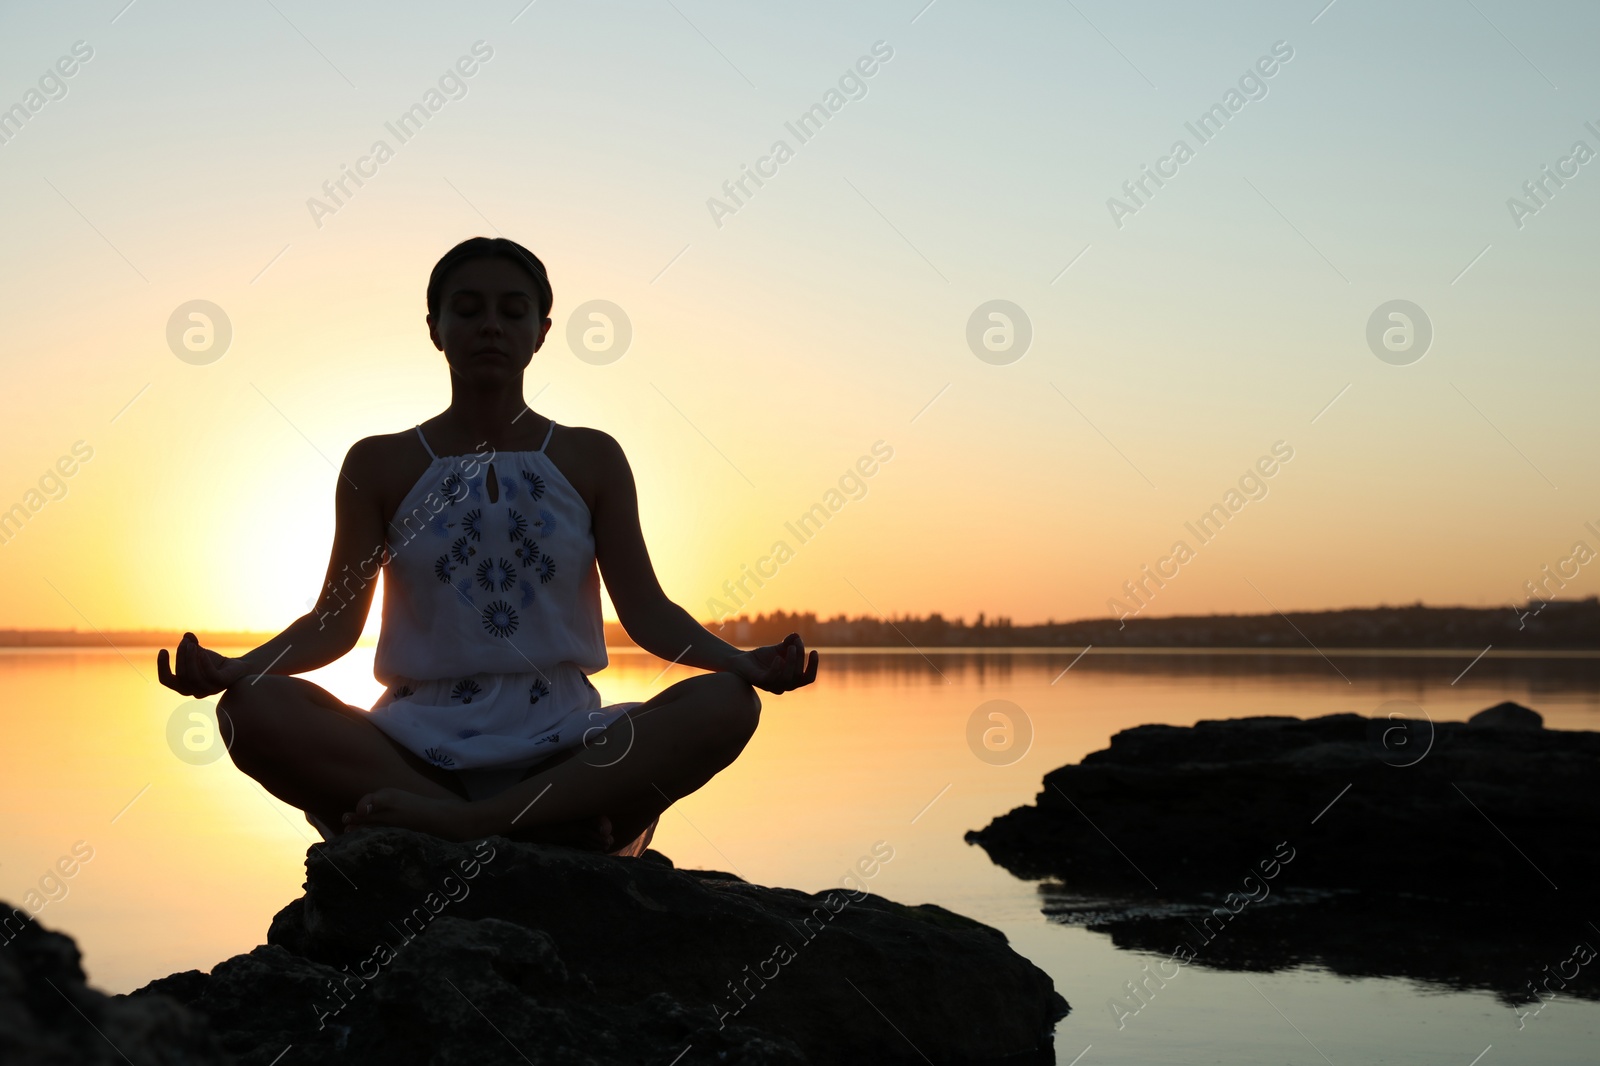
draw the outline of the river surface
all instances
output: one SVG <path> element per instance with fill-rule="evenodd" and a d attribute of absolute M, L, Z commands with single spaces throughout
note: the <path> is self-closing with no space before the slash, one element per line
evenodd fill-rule
<path fill-rule="evenodd" d="M 1554 729 L 1600 729 L 1600 657 L 1474 657 L 1477 651 L 1409 654 L 1120 653 L 1063 651 L 903 652 L 825 649 L 816 685 L 764 701 L 762 726 L 738 762 L 666 814 L 653 845 L 680 866 L 729 870 L 755 883 L 819 891 L 834 886 L 881 841 L 894 851 L 867 884 L 871 891 L 906 904 L 933 902 L 1002 929 L 1015 949 L 1047 971 L 1074 1010 L 1056 1029 L 1059 1063 L 1430 1064 L 1595 1062 L 1600 1039 L 1600 1004 L 1558 995 L 1531 1018 L 1493 995 L 1380 976 L 1340 976 L 1311 967 L 1245 971 L 1186 966 L 1131 1017 L 1110 1008 L 1160 955 L 1123 950 L 1102 933 L 1048 920 L 1043 885 L 1013 878 L 962 836 L 1015 806 L 1032 803 L 1044 773 L 1106 746 L 1113 733 L 1136 725 L 1258 715 L 1382 714 L 1412 706 L 1436 721 L 1454 721 L 1507 698 L 1536 708 Z M 0 898 L 17 905 L 31 890 L 41 923 L 76 937 L 92 984 L 119 993 L 178 970 L 208 968 L 263 941 L 272 914 L 302 891 L 304 849 L 318 838 L 298 812 L 270 797 L 223 757 L 209 762 L 186 714 L 196 705 L 157 685 L 153 649 L 0 650 L 0 697 L 7 741 L 0 753 Z M 631 649 L 613 649 L 610 668 L 593 677 L 606 702 L 638 700 L 691 673 Z M 378 696 L 370 646 L 309 676 L 349 702 L 367 707 Z M 1529 957 L 1529 979 L 1553 960 Z"/>

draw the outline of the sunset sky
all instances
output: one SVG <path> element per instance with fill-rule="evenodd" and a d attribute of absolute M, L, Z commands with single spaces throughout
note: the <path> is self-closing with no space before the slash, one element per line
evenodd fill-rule
<path fill-rule="evenodd" d="M 0 508 L 27 514 L 0 545 L 0 627 L 278 629 L 306 610 L 327 562 L 336 466 L 354 440 L 431 418 L 448 403 L 448 375 L 425 330 L 424 284 L 435 260 L 461 238 L 501 234 L 530 246 L 550 267 L 556 325 L 528 372 L 526 395 L 538 413 L 611 432 L 631 457 L 655 567 L 668 594 L 703 619 L 725 583 L 786 539 L 795 552 L 747 608 L 862 614 L 1010 615 L 1018 623 L 1095 616 L 1183 539 L 1193 551 L 1148 605 L 1150 615 L 1412 603 L 1508 605 L 1582 541 L 1600 551 L 1600 442 L 1594 302 L 1600 181 L 1600 81 L 1591 54 L 1600 8 L 1582 3 L 1233 3 L 812 4 L 785 8 L 688 0 L 591 6 L 508 0 L 457 11 L 410 3 L 373 13 L 288 0 L 241 6 L 114 1 L 0 12 L 0 108 L 21 107 L 0 130 L 0 195 L 7 206 L 0 286 L 6 388 L 0 396 Z M 202 366 L 178 358 L 167 338 L 173 312 L 196 299 L 220 306 L 233 331 L 226 353 Z M 579 359 L 568 340 L 573 309 L 597 299 L 623 308 L 632 345 L 611 363 Z M 969 347 L 969 318 L 992 299 L 1022 308 L 1033 338 L 1019 359 Z M 1368 319 L 1394 299 L 1420 306 L 1433 330 L 1427 353 L 1375 354 Z M 786 529 L 881 440 L 893 453 L 804 545 Z M 1245 488 L 1222 533 L 1204 545 L 1188 529 L 1280 443 L 1293 457 Z M 388 126 L 430 98 L 438 108 L 403 142 Z M 1600 592 L 1598 563 L 1579 567 L 1562 596 Z M 360 166 L 369 174 L 335 204 L 322 187 Z M 830 116 L 803 141 L 789 126 L 816 104 Z"/>

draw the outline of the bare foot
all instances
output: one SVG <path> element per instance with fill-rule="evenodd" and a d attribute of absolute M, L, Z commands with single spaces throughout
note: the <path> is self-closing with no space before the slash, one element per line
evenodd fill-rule
<path fill-rule="evenodd" d="M 367 794 L 358 801 L 354 811 L 343 814 L 341 829 L 383 825 L 413 829 L 450 840 L 465 841 L 499 833 L 521 840 L 562 845 L 581 850 L 606 853 L 614 849 L 611 821 L 604 815 L 555 824 L 529 824 L 519 827 L 488 825 L 483 818 L 483 805 L 459 799 L 437 799 L 394 788 L 383 788 Z"/>
<path fill-rule="evenodd" d="M 341 816 L 344 829 L 383 825 L 413 829 L 447 839 L 461 841 L 477 838 L 489 834 L 477 831 L 472 803 L 458 799 L 437 799 L 394 788 L 381 788 L 365 795 L 358 800 L 354 810 Z"/>

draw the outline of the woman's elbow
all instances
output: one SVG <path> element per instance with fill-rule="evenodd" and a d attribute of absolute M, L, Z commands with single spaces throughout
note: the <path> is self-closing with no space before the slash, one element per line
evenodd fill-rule
<path fill-rule="evenodd" d="M 355 616 L 349 612 L 326 612 L 314 611 L 306 616 L 314 627 L 313 632 L 328 654 L 329 661 L 342 657 L 357 645 L 364 627 L 364 619 Z"/>

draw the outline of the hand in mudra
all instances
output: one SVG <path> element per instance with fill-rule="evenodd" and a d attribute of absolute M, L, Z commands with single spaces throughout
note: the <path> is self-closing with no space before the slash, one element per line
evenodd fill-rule
<path fill-rule="evenodd" d="M 816 677 L 818 666 L 818 653 L 813 649 L 808 656 L 798 633 L 791 633 L 781 644 L 756 648 L 743 652 L 735 662 L 733 671 L 757 688 L 774 693 L 780 693 L 812 683 Z"/>
<path fill-rule="evenodd" d="M 177 646 L 174 669 L 170 664 L 168 652 L 164 647 L 158 653 L 158 676 L 162 685 L 188 696 L 202 698 L 224 690 L 247 674 L 242 660 L 227 657 L 201 646 L 193 633 L 185 633 Z"/>

